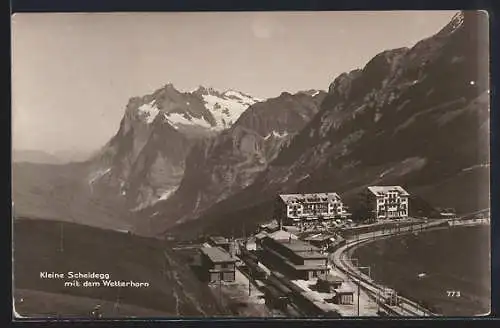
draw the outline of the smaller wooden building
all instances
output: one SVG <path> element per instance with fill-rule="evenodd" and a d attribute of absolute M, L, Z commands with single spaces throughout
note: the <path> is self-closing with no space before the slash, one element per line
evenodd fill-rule
<path fill-rule="evenodd" d="M 349 305 L 354 303 L 354 293 L 352 289 L 346 287 L 342 287 L 334 290 L 335 293 L 333 299 L 334 303 L 339 304 Z"/>
<path fill-rule="evenodd" d="M 221 248 L 215 247 L 205 247 L 200 249 L 201 257 L 201 267 L 205 274 L 208 281 L 211 282 L 215 282 L 222 281 L 231 282 L 235 280 L 235 267 L 236 259 L 229 254 Z"/>
<path fill-rule="evenodd" d="M 322 277 L 318 278 L 316 285 L 319 291 L 323 292 L 328 293 L 334 292 L 335 290 L 340 289 L 344 281 L 344 279 L 338 276 L 329 274 L 324 277 Z"/>

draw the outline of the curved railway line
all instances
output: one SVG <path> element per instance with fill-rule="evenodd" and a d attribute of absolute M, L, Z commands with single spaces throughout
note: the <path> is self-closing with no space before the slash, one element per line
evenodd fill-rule
<path fill-rule="evenodd" d="M 380 300 L 380 296 L 385 294 L 386 289 L 382 286 L 374 282 L 370 277 L 359 270 L 348 258 L 348 254 L 351 249 L 365 243 L 382 238 L 386 238 L 395 234 L 379 234 L 375 236 L 360 238 L 355 240 L 351 240 L 346 244 L 336 249 L 332 256 L 333 262 L 336 268 L 346 275 L 372 298 L 377 302 L 381 309 L 385 310 L 388 315 L 405 316 L 412 316 L 425 317 L 438 315 L 425 308 L 412 300 L 397 295 L 397 305 L 388 305 Z M 426 231 L 438 228 L 440 223 L 430 223 L 425 225 Z M 413 230 L 409 227 L 403 228 L 398 233 L 409 233 Z"/>
<path fill-rule="evenodd" d="M 356 269 L 347 257 L 347 250 L 368 241 L 364 239 L 364 241 L 352 243 L 345 246 L 340 249 L 341 253 L 339 257 L 335 262 L 336 268 L 345 274 L 367 294 L 379 304 L 380 308 L 390 315 L 394 316 L 415 316 L 419 317 L 438 316 L 415 302 L 401 296 L 397 296 L 397 305 L 389 305 L 380 300 L 380 296 L 384 295 L 385 288 L 372 281 L 368 276 Z"/>

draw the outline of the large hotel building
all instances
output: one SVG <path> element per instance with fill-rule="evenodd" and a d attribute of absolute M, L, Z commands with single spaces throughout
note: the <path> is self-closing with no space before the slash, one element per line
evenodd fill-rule
<path fill-rule="evenodd" d="M 293 225 L 300 226 L 324 222 L 328 222 L 338 218 L 345 218 L 349 215 L 347 212 L 346 207 L 342 202 L 338 193 L 315 193 L 313 194 L 282 194 L 278 196 L 275 207 L 275 218 L 284 225 Z"/>
<path fill-rule="evenodd" d="M 372 214 L 373 218 L 378 219 L 398 219 L 407 218 L 409 214 L 409 193 L 400 186 L 369 186 L 367 194 L 367 205 Z"/>

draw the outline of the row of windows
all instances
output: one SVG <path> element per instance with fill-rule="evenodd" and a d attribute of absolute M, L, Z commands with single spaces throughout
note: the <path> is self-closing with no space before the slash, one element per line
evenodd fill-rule
<path fill-rule="evenodd" d="M 377 207 L 379 211 L 380 210 L 395 210 L 399 209 L 401 210 L 405 210 L 407 209 L 407 205 L 405 204 L 401 204 L 398 206 L 397 204 L 396 206 L 382 205 Z"/>
<path fill-rule="evenodd" d="M 406 202 L 409 200 L 406 198 L 401 198 L 397 197 L 399 198 L 379 198 L 377 201 L 380 203 L 387 202 L 385 201 L 390 202 L 392 201 L 393 202 L 397 201 L 395 202 Z"/>
<path fill-rule="evenodd" d="M 315 278 L 320 277 L 318 276 L 322 276 L 327 272 L 324 270 L 320 270 L 318 271 L 312 271 L 312 277 Z"/>
<path fill-rule="evenodd" d="M 378 215 L 380 217 L 386 216 L 389 217 L 406 216 L 408 215 L 408 212 L 406 211 L 393 211 L 389 212 L 381 211 L 383 212 L 379 212 Z"/>

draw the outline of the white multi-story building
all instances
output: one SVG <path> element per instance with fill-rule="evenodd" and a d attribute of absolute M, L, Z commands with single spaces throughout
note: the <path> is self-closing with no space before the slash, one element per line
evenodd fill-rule
<path fill-rule="evenodd" d="M 400 186 L 368 186 L 367 201 L 367 205 L 375 219 L 381 219 L 392 218 L 396 219 L 407 218 L 409 214 L 409 193 Z"/>
<path fill-rule="evenodd" d="M 329 221 L 338 218 L 346 218 L 348 215 L 346 207 L 342 202 L 340 196 L 336 193 L 316 193 L 312 194 L 283 194 L 278 196 L 275 208 L 275 218 L 284 225 L 303 225 L 309 223 Z"/>

